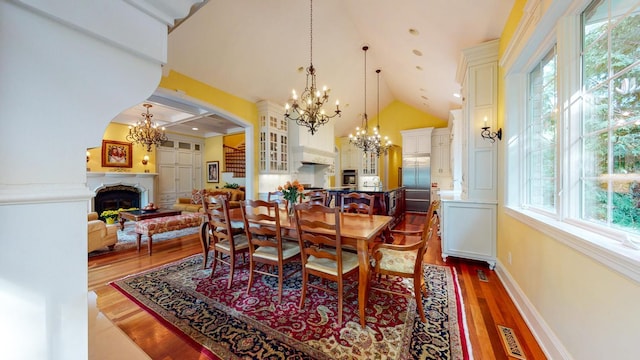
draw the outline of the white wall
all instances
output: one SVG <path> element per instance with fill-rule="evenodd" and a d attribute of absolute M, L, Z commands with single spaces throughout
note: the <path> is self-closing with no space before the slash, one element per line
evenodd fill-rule
<path fill-rule="evenodd" d="M 48 1 L 28 0 L 11 2 L 0 0 L 0 143 L 0 217 L 0 340 L 0 359 L 87 359 L 87 203 L 92 196 L 86 185 L 85 148 L 99 145 L 105 128 L 116 114 L 148 97 L 157 86 L 161 75 L 161 65 L 166 59 L 167 23 L 159 20 L 186 16 L 192 1 L 182 1 L 165 9 L 175 9 L 176 14 L 164 13 L 148 5 L 144 12 L 125 1 L 83 2 L 70 0 Z M 156 1 L 154 6 L 162 6 L 163 1 Z"/>

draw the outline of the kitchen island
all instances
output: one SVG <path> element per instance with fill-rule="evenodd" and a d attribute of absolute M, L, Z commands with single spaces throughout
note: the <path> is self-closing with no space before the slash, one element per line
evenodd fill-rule
<path fill-rule="evenodd" d="M 405 207 L 405 188 L 401 187 L 389 188 L 381 186 L 352 186 L 330 187 L 325 189 L 329 195 L 329 203 L 339 207 L 341 203 L 341 196 L 350 192 L 364 193 L 375 196 L 374 208 L 373 213 L 380 215 L 388 215 L 394 218 L 390 225 L 391 228 L 404 219 Z"/>

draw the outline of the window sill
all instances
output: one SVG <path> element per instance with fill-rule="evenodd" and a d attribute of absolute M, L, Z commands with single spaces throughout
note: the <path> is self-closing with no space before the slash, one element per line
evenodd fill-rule
<path fill-rule="evenodd" d="M 505 213 L 515 219 L 572 248 L 635 281 L 640 283 L 640 250 L 636 250 L 624 245 L 620 242 L 607 237 L 567 223 L 555 220 L 535 212 L 518 208 L 510 207 L 505 207 Z"/>

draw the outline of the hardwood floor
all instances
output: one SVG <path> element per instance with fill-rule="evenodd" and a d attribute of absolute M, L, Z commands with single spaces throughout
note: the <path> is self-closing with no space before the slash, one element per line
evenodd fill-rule
<path fill-rule="evenodd" d="M 123 295 L 108 285 L 110 281 L 181 259 L 187 256 L 202 252 L 197 234 L 155 244 L 152 257 L 145 252 L 137 253 L 135 249 L 93 257 L 88 259 L 88 289 L 97 293 L 97 304 L 102 313 L 119 327 L 153 359 L 176 359 L 184 360 L 205 358 L 153 317 Z M 501 325 L 512 329 L 527 359 L 546 359 L 544 354 L 496 275 L 485 263 L 449 258 L 446 263 L 442 261 L 440 239 L 429 245 L 425 262 L 441 265 L 448 265 L 456 268 L 462 294 L 474 359 L 515 359 L 508 356 L 504 348 L 497 326 Z M 404 221 L 397 225 L 397 229 L 417 229 L 424 223 L 424 215 L 412 213 L 408 213 Z M 486 281 L 480 280 L 479 270 L 486 276 Z M 406 240 L 401 237 L 396 237 L 395 241 L 401 243 Z"/>

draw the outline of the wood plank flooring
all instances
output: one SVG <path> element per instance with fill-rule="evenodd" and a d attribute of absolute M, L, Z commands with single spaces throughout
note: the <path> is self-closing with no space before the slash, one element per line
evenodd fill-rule
<path fill-rule="evenodd" d="M 174 360 L 206 359 L 152 316 L 107 284 L 113 280 L 172 262 L 202 251 L 197 234 L 155 244 L 153 256 L 148 256 L 145 251 L 137 253 L 135 249 L 93 257 L 88 259 L 88 289 L 97 293 L 97 305 L 104 314 L 119 327 L 153 359 Z M 515 359 L 508 356 L 497 328 L 500 325 L 511 328 L 515 334 L 528 360 L 546 358 L 544 354 L 496 275 L 485 263 L 449 258 L 446 263 L 442 261 L 440 238 L 435 242 L 430 244 L 425 259 L 427 263 L 454 266 L 458 274 L 469 332 L 469 340 L 472 346 L 474 359 Z M 424 214 L 408 213 L 404 221 L 399 224 L 395 229 L 416 229 L 421 227 L 424 222 Z M 486 281 L 481 281 L 477 270 L 482 270 L 486 276 Z M 394 242 L 401 243 L 410 240 L 397 236 Z"/>

